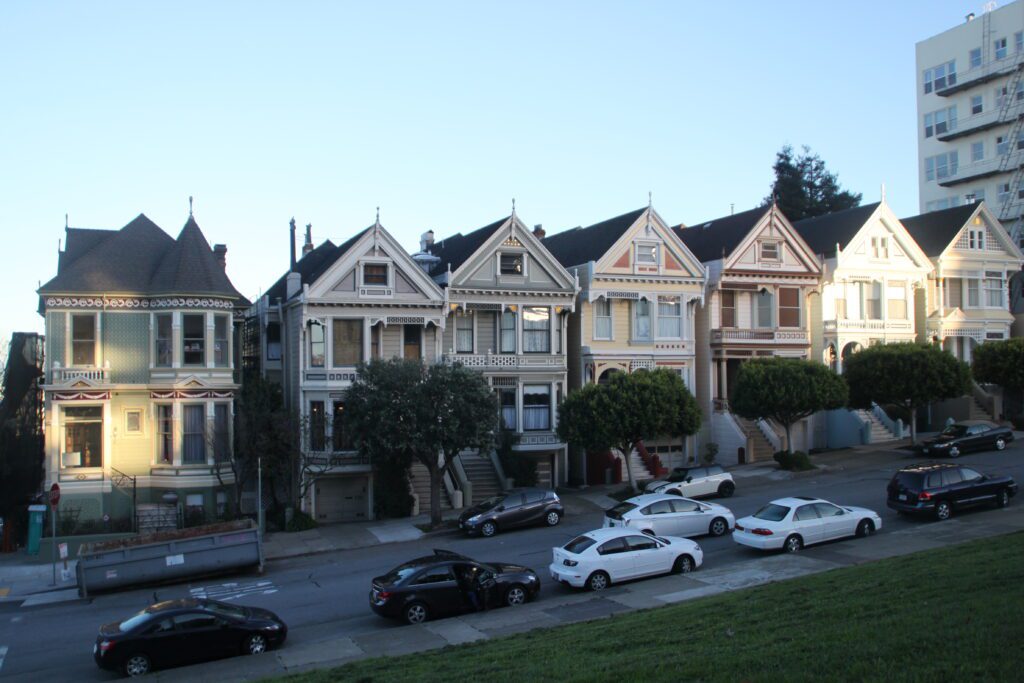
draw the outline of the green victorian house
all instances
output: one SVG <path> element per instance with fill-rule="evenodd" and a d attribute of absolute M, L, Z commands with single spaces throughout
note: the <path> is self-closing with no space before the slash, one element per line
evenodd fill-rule
<path fill-rule="evenodd" d="M 249 304 L 225 275 L 225 245 L 210 246 L 191 214 L 176 240 L 142 214 L 119 230 L 66 228 L 66 244 L 59 254 L 57 275 L 38 290 L 46 335 L 44 379 L 45 481 L 61 486 L 60 514 L 66 519 L 101 520 L 117 530 L 133 524 L 144 530 L 174 525 L 182 514 L 215 518 L 232 499 L 233 474 L 229 465 L 235 395 L 239 387 L 235 372 L 235 317 Z"/>

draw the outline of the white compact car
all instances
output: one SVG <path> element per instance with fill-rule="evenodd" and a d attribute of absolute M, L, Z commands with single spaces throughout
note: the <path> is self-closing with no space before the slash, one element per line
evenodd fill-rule
<path fill-rule="evenodd" d="M 610 528 L 621 527 L 654 534 L 658 536 L 670 536 L 689 537 L 703 535 L 722 536 L 735 526 L 735 517 L 729 509 L 719 504 L 707 503 L 668 494 L 644 494 L 629 499 L 605 512 L 605 526 Z"/>
<path fill-rule="evenodd" d="M 735 492 L 735 483 L 731 474 L 725 471 L 721 466 L 713 465 L 705 467 L 677 467 L 672 470 L 667 479 L 651 481 L 645 485 L 645 493 L 669 493 L 689 497 L 695 497 L 716 495 L 724 497 L 730 497 Z"/>
<path fill-rule="evenodd" d="M 585 587 L 591 590 L 601 590 L 616 582 L 671 572 L 687 573 L 702 565 L 703 553 L 699 545 L 691 540 L 675 537 L 655 537 L 626 528 L 603 528 L 582 534 L 562 547 L 553 547 L 553 560 L 549 568 L 550 574 L 555 581 L 577 588 Z"/>
<path fill-rule="evenodd" d="M 752 516 L 742 518 L 736 522 L 733 538 L 737 543 L 762 550 L 784 549 L 788 552 L 796 552 L 806 545 L 849 536 L 868 536 L 882 527 L 882 521 L 878 514 L 872 510 L 860 507 L 840 506 L 821 499 L 806 497 L 792 497 L 775 500 L 764 506 Z"/>

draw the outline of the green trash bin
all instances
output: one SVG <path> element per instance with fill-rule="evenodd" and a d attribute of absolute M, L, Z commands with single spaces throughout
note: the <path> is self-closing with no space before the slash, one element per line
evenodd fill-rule
<path fill-rule="evenodd" d="M 29 519 L 28 538 L 26 552 L 30 555 L 38 555 L 43 531 L 43 524 L 47 509 L 46 505 L 30 505 L 28 509 L 29 513 Z"/>

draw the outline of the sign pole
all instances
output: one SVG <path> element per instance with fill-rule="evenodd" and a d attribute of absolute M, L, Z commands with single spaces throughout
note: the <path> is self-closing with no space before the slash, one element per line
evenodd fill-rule
<path fill-rule="evenodd" d="M 257 518 L 259 534 L 260 538 L 262 539 L 264 531 L 264 516 L 262 498 L 262 458 L 258 456 L 258 490 L 257 513 Z"/>
<path fill-rule="evenodd" d="M 56 558 L 57 554 L 56 541 L 56 518 L 57 506 L 53 505 L 51 509 L 52 535 L 51 539 L 52 551 L 52 586 L 56 586 Z"/>

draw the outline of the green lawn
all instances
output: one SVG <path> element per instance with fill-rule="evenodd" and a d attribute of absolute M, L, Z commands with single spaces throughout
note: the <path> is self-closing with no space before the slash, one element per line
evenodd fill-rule
<path fill-rule="evenodd" d="M 877 562 L 640 612 L 401 657 L 368 659 L 340 667 L 282 679 L 295 682 L 348 681 L 476 681 L 487 683 L 502 681 L 799 681 L 844 680 L 1001 681 L 1024 680 L 1024 532 Z"/>

